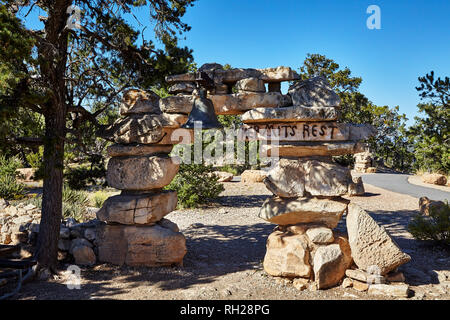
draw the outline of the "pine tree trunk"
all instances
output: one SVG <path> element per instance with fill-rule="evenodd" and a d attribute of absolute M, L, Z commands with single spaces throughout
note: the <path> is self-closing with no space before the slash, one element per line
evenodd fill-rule
<path fill-rule="evenodd" d="M 48 3 L 49 8 L 48 17 L 45 28 L 46 34 L 46 42 L 39 47 L 38 52 L 41 59 L 40 68 L 43 81 L 47 84 L 49 101 L 44 107 L 45 127 L 44 152 L 44 179 L 41 220 L 37 245 L 35 253 L 40 269 L 47 269 L 56 273 L 59 234 L 62 217 L 63 160 L 64 156 L 64 144 L 66 129 L 66 116 L 67 112 L 66 99 L 66 86 L 65 77 L 67 62 L 68 33 L 65 29 L 68 17 L 67 8 L 72 4 L 72 0 L 55 0 Z"/>
<path fill-rule="evenodd" d="M 36 252 L 39 266 L 50 270 L 56 273 L 56 268 L 58 249 L 58 244 L 61 220 L 62 220 L 62 199 L 63 177 L 64 138 L 65 126 L 65 113 L 61 114 L 55 114 L 46 117 L 46 132 L 44 146 L 44 178 L 41 221 Z"/>

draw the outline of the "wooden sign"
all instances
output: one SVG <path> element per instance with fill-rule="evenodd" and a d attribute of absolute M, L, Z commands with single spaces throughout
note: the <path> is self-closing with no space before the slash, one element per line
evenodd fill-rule
<path fill-rule="evenodd" d="M 256 124 L 244 124 L 239 130 L 238 139 L 247 141 L 260 140 L 298 141 L 341 141 L 348 140 L 349 136 L 349 127 L 344 124 L 340 124 L 333 122 L 290 122 L 288 123 Z"/>

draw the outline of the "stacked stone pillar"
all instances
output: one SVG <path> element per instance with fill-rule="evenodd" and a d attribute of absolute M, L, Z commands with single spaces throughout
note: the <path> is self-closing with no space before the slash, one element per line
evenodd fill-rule
<path fill-rule="evenodd" d="M 97 218 L 105 223 L 100 227 L 98 241 L 99 261 L 118 265 L 141 266 L 157 266 L 182 265 L 183 258 L 186 253 L 185 237 L 179 231 L 177 225 L 163 217 L 177 208 L 177 194 L 173 191 L 162 191 L 164 187 L 169 184 L 179 170 L 179 160 L 169 156 L 175 142 L 171 140 L 171 132 L 187 121 L 187 115 L 162 113 L 159 106 L 159 97 L 152 92 L 145 92 L 137 90 L 130 90 L 125 94 L 120 110 L 121 118 L 104 134 L 115 142 L 107 150 L 110 157 L 107 169 L 107 181 L 109 186 L 121 190 L 121 194 L 108 198 L 97 214 Z"/>

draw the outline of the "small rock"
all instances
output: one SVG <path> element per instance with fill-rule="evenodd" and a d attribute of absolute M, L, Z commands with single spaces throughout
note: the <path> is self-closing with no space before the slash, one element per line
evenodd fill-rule
<path fill-rule="evenodd" d="M 221 294 L 223 294 L 221 295 L 225 297 L 227 296 L 231 296 L 232 294 L 232 292 L 228 289 L 224 289 L 225 290 L 222 290 Z"/>
<path fill-rule="evenodd" d="M 65 225 L 70 228 L 77 224 L 78 222 L 73 218 L 68 218 L 66 221 Z"/>
<path fill-rule="evenodd" d="M 311 241 L 316 244 L 325 244 L 332 243 L 334 240 L 333 232 L 330 228 L 322 227 L 314 227 L 316 228 L 311 228 L 306 231 L 306 234 Z"/>
<path fill-rule="evenodd" d="M 26 211 L 31 211 L 37 208 L 36 206 L 30 203 L 31 204 L 26 205 L 23 209 Z"/>
<path fill-rule="evenodd" d="M 87 246 L 88 247 L 92 248 L 93 246 L 89 241 L 83 238 L 76 238 L 78 239 L 74 239 L 71 241 L 70 248 L 69 252 L 72 254 L 75 247 Z"/>
<path fill-rule="evenodd" d="M 285 286 L 292 283 L 292 280 L 288 278 L 276 277 L 275 280 L 278 284 Z"/>
<path fill-rule="evenodd" d="M 372 295 L 384 295 L 389 296 L 406 298 L 408 297 L 409 287 L 407 284 L 398 284 L 394 285 L 380 284 L 374 284 L 369 286 L 368 293 Z"/>
<path fill-rule="evenodd" d="M 63 239 L 69 239 L 70 237 L 70 229 L 65 227 L 61 227 L 60 230 L 60 238 Z"/>
<path fill-rule="evenodd" d="M 342 283 L 342 288 L 348 288 L 353 286 L 353 282 L 351 278 L 345 278 Z"/>
<path fill-rule="evenodd" d="M 362 270 L 358 269 L 353 270 L 351 269 L 347 269 L 345 273 L 347 277 L 349 277 L 355 280 L 356 280 L 367 283 L 367 282 L 372 283 L 385 283 L 385 279 L 383 276 L 374 274 L 370 274 Z"/>
<path fill-rule="evenodd" d="M 91 247 L 83 245 L 73 247 L 72 251 L 73 257 L 74 255 L 75 263 L 78 265 L 91 265 L 95 264 L 96 260 L 96 257 Z"/>
<path fill-rule="evenodd" d="M 353 288 L 358 291 L 363 292 L 368 290 L 369 286 L 366 282 L 362 282 L 357 280 L 353 280 Z"/>
<path fill-rule="evenodd" d="M 300 278 L 298 278 L 293 280 L 293 285 L 297 290 L 302 291 L 306 289 L 307 289 L 308 279 Z"/>
<path fill-rule="evenodd" d="M 70 237 L 73 238 L 80 238 L 82 237 L 82 233 L 80 229 L 70 229 Z"/>
<path fill-rule="evenodd" d="M 9 202 L 6 200 L 2 198 L 0 198 L 0 211 L 1 211 L 8 207 L 9 206 Z"/>
<path fill-rule="evenodd" d="M 202 228 L 205 226 L 204 224 L 200 223 L 193 223 L 195 224 L 191 224 L 190 227 L 195 229 Z"/>
<path fill-rule="evenodd" d="M 87 240 L 92 241 L 94 241 L 96 238 L 96 230 L 93 228 L 87 228 L 84 232 L 84 236 Z"/>

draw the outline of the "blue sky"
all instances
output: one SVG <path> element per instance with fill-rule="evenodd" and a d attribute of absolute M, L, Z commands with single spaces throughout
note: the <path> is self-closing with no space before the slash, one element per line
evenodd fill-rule
<path fill-rule="evenodd" d="M 206 62 L 230 63 L 233 67 L 248 68 L 276 67 L 280 65 L 289 66 L 298 71 L 307 53 L 319 53 L 333 59 L 342 67 L 349 67 L 353 75 L 363 77 L 363 82 L 360 89 L 376 105 L 400 106 L 400 112 L 405 113 L 412 123 L 420 100 L 414 86 L 418 85 L 417 78 L 432 70 L 440 77 L 450 76 L 450 0 L 253 0 L 197 0 L 182 19 L 192 27 L 180 44 L 194 49 L 194 57 L 199 67 Z M 366 21 L 370 15 L 366 11 L 369 5 L 378 5 L 381 10 L 381 30 L 371 30 L 367 28 Z M 146 25 L 145 36 L 148 40 L 154 38 L 152 27 L 148 17 L 148 9 L 141 8 L 135 13 L 139 21 Z M 131 23 L 142 29 L 134 19 L 130 19 Z M 32 26 L 31 20 L 26 23 Z"/>
<path fill-rule="evenodd" d="M 363 77 L 361 91 L 372 101 L 379 105 L 400 106 L 401 113 L 406 113 L 411 123 L 416 111 L 419 98 L 415 87 L 418 83 L 417 78 L 432 70 L 442 77 L 450 75 L 450 0 L 393 0 L 387 1 L 373 0 L 369 1 L 359 0 L 231 0 L 224 1 L 212 0 L 198 0 L 193 7 L 189 9 L 183 20 L 193 28 L 181 43 L 193 49 L 195 60 L 199 66 L 207 62 L 229 63 L 234 67 L 262 68 L 283 65 L 290 66 L 298 71 L 307 53 L 319 53 L 333 59 L 343 67 L 348 66 L 354 75 Z M 366 20 L 370 15 L 365 10 L 373 3 L 381 8 L 381 30 L 369 30 L 366 25 Z"/>

